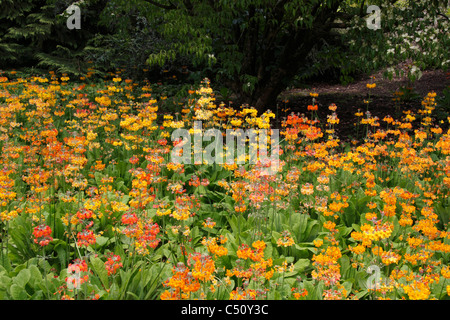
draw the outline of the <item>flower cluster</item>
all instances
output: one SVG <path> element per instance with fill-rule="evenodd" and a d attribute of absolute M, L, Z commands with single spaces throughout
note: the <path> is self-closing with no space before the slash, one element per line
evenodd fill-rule
<path fill-rule="evenodd" d="M 33 229 L 34 242 L 39 245 L 43 247 L 48 245 L 53 239 L 51 236 L 52 232 L 51 228 L 47 225 L 42 224 L 37 226 Z"/>

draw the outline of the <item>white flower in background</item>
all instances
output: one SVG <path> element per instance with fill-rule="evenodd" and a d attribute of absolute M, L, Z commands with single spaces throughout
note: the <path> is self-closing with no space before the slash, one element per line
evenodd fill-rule
<path fill-rule="evenodd" d="M 414 64 L 411 68 L 410 73 L 410 75 L 412 75 L 416 77 L 416 80 L 420 79 L 422 75 L 422 73 L 420 69 L 421 68 L 419 68 L 415 65 Z"/>

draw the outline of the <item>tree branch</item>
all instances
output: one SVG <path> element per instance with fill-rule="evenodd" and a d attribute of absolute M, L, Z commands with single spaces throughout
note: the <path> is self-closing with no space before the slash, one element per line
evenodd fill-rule
<path fill-rule="evenodd" d="M 173 4 L 173 3 L 169 1 L 170 4 L 162 4 L 158 2 L 151 0 L 143 0 L 151 4 L 163 9 L 170 10 L 177 9 L 177 6 Z"/>
<path fill-rule="evenodd" d="M 439 15 L 447 19 L 448 20 L 450 20 L 450 18 L 446 15 L 442 13 L 438 13 L 437 15 Z"/>
<path fill-rule="evenodd" d="M 359 16 L 362 17 L 365 15 L 364 9 L 365 1 L 362 1 L 360 8 Z"/>
<path fill-rule="evenodd" d="M 335 28 L 340 28 L 344 29 L 349 27 L 351 25 L 341 22 L 334 22 L 329 24 L 329 27 L 332 28 L 337 29 Z"/>

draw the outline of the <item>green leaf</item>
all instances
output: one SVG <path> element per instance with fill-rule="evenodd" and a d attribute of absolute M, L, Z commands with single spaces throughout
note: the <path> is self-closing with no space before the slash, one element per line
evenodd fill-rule
<path fill-rule="evenodd" d="M 294 265 L 294 270 L 298 272 L 303 272 L 310 264 L 310 260 L 308 259 L 299 259 Z"/>
<path fill-rule="evenodd" d="M 106 244 L 108 242 L 109 238 L 101 236 L 98 236 L 96 239 L 96 243 L 100 246 L 102 246 Z"/>
<path fill-rule="evenodd" d="M 339 260 L 341 268 L 340 267 L 341 271 L 342 278 L 346 278 L 348 277 L 347 274 L 349 272 L 350 268 L 350 261 L 348 257 L 349 256 L 343 255 Z"/>
<path fill-rule="evenodd" d="M 358 299 L 360 299 L 367 295 L 368 293 L 368 291 L 366 290 L 362 290 L 364 291 L 361 291 L 357 293 L 356 293 L 355 297 Z"/>
<path fill-rule="evenodd" d="M 309 251 L 315 254 L 316 252 L 317 254 L 317 248 L 310 246 L 302 246 L 299 244 L 294 244 L 295 249 L 299 251 Z"/>
<path fill-rule="evenodd" d="M 41 283 L 42 281 L 42 275 L 38 267 L 34 265 L 31 265 L 29 268 L 31 276 L 31 278 L 29 281 L 30 285 L 31 285 L 34 287 L 37 283 Z"/>
<path fill-rule="evenodd" d="M 276 244 L 278 239 L 281 237 L 281 233 L 280 233 L 276 231 L 272 231 L 272 242 Z"/>
<path fill-rule="evenodd" d="M 17 284 L 13 284 L 10 288 L 10 292 L 11 296 L 14 300 L 25 300 L 28 298 L 28 294 L 26 292 L 24 288 Z"/>
<path fill-rule="evenodd" d="M 127 295 L 128 295 L 132 297 L 136 300 L 140 300 L 138 296 L 134 293 L 129 291 L 127 291 Z"/>
<path fill-rule="evenodd" d="M 348 233 L 349 235 L 350 233 L 353 229 L 352 227 L 347 227 L 343 226 L 338 228 L 340 238 L 341 237 L 347 237 Z"/>
<path fill-rule="evenodd" d="M 349 281 L 345 281 L 343 284 L 344 289 L 347 291 L 346 297 L 350 294 L 353 284 L 353 283 Z"/>
<path fill-rule="evenodd" d="M 67 258 L 66 248 L 67 244 L 65 242 L 61 241 L 61 243 L 58 243 L 54 248 L 54 249 L 57 253 L 58 258 L 62 269 L 65 268 L 66 268 Z"/>
<path fill-rule="evenodd" d="M 13 280 L 14 283 L 24 288 L 26 284 L 27 284 L 31 277 L 31 273 L 29 269 L 22 269 Z"/>
<path fill-rule="evenodd" d="M 98 186 L 101 186 L 102 185 L 101 181 L 104 176 L 101 172 L 96 171 L 94 174 L 94 177 L 96 182 Z"/>
<path fill-rule="evenodd" d="M 44 296 L 43 295 L 43 291 L 41 290 L 39 290 L 35 292 L 30 298 L 30 300 L 43 300 Z"/>
<path fill-rule="evenodd" d="M 97 257 L 91 256 L 90 262 L 94 271 L 97 275 L 105 288 L 109 288 L 109 281 L 107 271 L 102 260 L 101 259 Z"/>

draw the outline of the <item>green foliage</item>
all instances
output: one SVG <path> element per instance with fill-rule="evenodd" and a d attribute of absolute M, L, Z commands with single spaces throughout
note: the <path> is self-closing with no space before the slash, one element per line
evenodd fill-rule
<path fill-rule="evenodd" d="M 66 26 L 66 17 L 62 13 L 72 1 L 58 0 L 26 0 L 22 1 L 2 0 L 0 19 L 0 68 L 10 66 L 47 68 L 62 73 L 79 76 L 86 72 L 91 60 L 96 66 L 99 73 L 120 70 L 124 76 L 137 79 L 163 80 L 167 70 L 176 74 L 178 79 L 192 83 L 206 76 L 215 80 L 218 86 L 236 94 L 241 103 L 249 103 L 257 108 L 272 107 L 279 93 L 287 87 L 300 81 L 317 76 L 339 79 L 343 82 L 350 82 L 354 74 L 386 68 L 386 76 L 406 74 L 412 82 L 421 77 L 421 70 L 428 68 L 448 68 L 449 26 L 445 1 L 393 1 L 373 1 L 381 10 L 381 30 L 372 30 L 366 27 L 367 3 L 353 0 L 306 1 L 232 0 L 213 1 L 197 0 L 186 1 L 102 0 L 91 0 L 80 3 L 82 14 L 82 29 L 70 31 Z"/>
<path fill-rule="evenodd" d="M 66 74 L 80 76 L 86 74 L 87 65 L 84 59 L 83 52 L 78 51 L 59 45 L 57 45 L 56 49 L 51 54 L 47 53 L 41 52 L 36 53 L 35 56 L 39 61 L 36 66 L 56 71 L 60 74 Z"/>
<path fill-rule="evenodd" d="M 384 75 L 389 78 L 395 76 L 407 76 L 411 83 L 419 79 L 422 74 L 421 70 L 432 68 L 448 69 L 450 62 L 447 49 L 450 44 L 448 35 L 450 26 L 449 20 L 441 14 L 445 9 L 444 4 L 439 5 L 437 1 L 410 1 L 398 3 L 394 6 L 381 6 L 381 29 L 377 30 L 367 29 L 365 17 L 355 16 L 348 32 L 344 34 L 345 41 L 349 46 L 349 50 L 352 54 L 353 67 L 365 71 L 370 71 L 388 67 Z"/>
<path fill-rule="evenodd" d="M 283 1 L 275 2 L 262 0 L 246 1 L 196 1 L 151 2 L 155 10 L 149 10 L 149 20 L 156 19 L 162 22 L 155 27 L 169 45 L 150 54 L 147 63 L 162 66 L 174 61 L 180 56 L 190 56 L 193 64 L 211 70 L 220 86 L 229 88 L 246 102 L 259 108 L 261 104 L 273 103 L 276 96 L 296 78 L 300 80 L 313 76 L 328 74 L 345 82 L 351 81 L 352 74 L 396 66 L 400 62 L 407 62 L 405 73 L 412 82 L 420 77 L 420 70 L 431 67 L 447 68 L 448 64 L 448 19 L 438 15 L 444 10 L 445 1 L 416 1 L 400 2 L 376 1 L 372 4 L 380 5 L 382 24 L 381 30 L 372 30 L 366 27 L 366 3 L 353 1 Z M 140 5 L 143 1 L 114 1 L 115 6 L 127 6 Z M 401 70 L 388 69 L 387 76 Z"/>
<path fill-rule="evenodd" d="M 44 14 L 36 14 L 45 4 L 41 1 L 37 1 L 27 0 L 19 2 L 10 0 L 2 0 L 0 4 L 2 11 L 0 15 L 0 65 L 5 65 L 8 63 L 14 63 L 19 64 L 29 60 L 33 50 L 32 45 L 39 46 L 39 42 L 48 34 L 49 28 L 49 23 Z"/>
<path fill-rule="evenodd" d="M 95 16 L 98 12 L 98 7 L 102 7 L 103 0 L 97 0 L 87 1 L 79 4 L 82 11 L 81 18 L 83 27 L 79 30 L 69 30 L 66 25 L 66 17 L 64 13 L 70 2 L 54 0 L 34 0 L 16 1 L 2 0 L 0 4 L 3 10 L 0 16 L 0 68 L 15 66 L 15 68 L 35 66 L 73 75 L 80 75 L 86 72 L 87 65 L 81 52 L 87 41 L 97 30 Z"/>
<path fill-rule="evenodd" d="M 155 46 L 164 41 L 154 32 L 153 25 L 157 21 L 148 21 L 146 17 L 148 6 L 133 6 L 124 2 L 120 8 L 117 6 L 116 1 L 109 1 L 101 12 L 98 13 L 99 17 L 99 26 L 103 27 L 108 32 L 97 33 L 89 40 L 83 50 L 83 55 L 85 59 L 93 62 L 98 69 L 105 71 L 121 70 L 125 76 L 136 79 L 141 78 L 147 73 L 144 69 L 149 69 L 146 63 L 147 58 L 154 50 Z"/>

